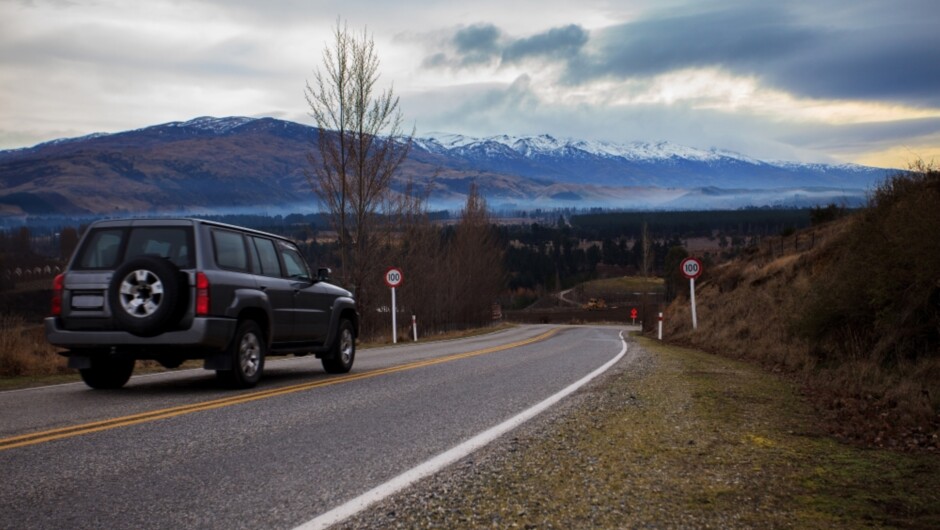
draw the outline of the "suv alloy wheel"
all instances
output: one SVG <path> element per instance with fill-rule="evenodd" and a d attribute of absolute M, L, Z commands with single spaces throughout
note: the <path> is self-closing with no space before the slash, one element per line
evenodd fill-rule
<path fill-rule="evenodd" d="M 250 320 L 241 322 L 227 352 L 231 359 L 232 370 L 217 371 L 217 376 L 229 386 L 236 388 L 250 388 L 255 386 L 261 377 L 264 366 L 266 345 L 265 338 L 258 324 Z"/>
<path fill-rule="evenodd" d="M 150 336 L 158 334 L 178 321 L 185 301 L 181 287 L 180 270 L 172 263 L 164 258 L 145 256 L 128 260 L 116 270 L 109 287 L 109 300 L 115 319 L 120 327 L 138 336 Z"/>

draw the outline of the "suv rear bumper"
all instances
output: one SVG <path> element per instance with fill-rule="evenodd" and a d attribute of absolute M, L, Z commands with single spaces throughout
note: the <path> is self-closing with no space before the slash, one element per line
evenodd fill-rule
<path fill-rule="evenodd" d="M 237 320 L 225 318 L 194 318 L 190 329 L 165 332 L 153 337 L 142 337 L 123 331 L 71 331 L 61 328 L 57 317 L 49 317 L 44 320 L 47 340 L 53 345 L 65 348 L 76 349 L 108 348 L 115 347 L 121 349 L 157 347 L 163 346 L 180 348 L 181 350 L 196 349 L 211 351 L 225 349 L 236 331 Z"/>

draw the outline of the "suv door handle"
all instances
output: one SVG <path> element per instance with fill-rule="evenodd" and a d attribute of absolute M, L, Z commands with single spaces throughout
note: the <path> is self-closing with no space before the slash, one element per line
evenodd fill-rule
<path fill-rule="evenodd" d="M 259 288 L 261 291 L 266 291 L 267 287 L 268 286 L 263 285 L 259 286 Z"/>

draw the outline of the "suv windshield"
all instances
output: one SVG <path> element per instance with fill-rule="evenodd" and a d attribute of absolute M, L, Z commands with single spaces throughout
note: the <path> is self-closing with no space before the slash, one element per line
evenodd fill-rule
<path fill-rule="evenodd" d="M 194 259 L 192 249 L 193 236 L 191 227 L 170 227 L 101 228 L 93 230 L 80 250 L 75 263 L 76 269 L 113 269 L 125 261 L 138 256 L 155 256 L 168 259 L 181 269 L 194 268 Z"/>

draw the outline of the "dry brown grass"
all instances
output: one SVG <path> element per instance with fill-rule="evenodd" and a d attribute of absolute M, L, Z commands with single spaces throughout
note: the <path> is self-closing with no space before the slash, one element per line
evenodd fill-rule
<path fill-rule="evenodd" d="M 698 330 L 692 331 L 690 306 L 687 291 L 668 307 L 665 314 L 664 337 L 668 340 L 727 356 L 755 361 L 773 371 L 787 373 L 799 378 L 816 405 L 819 416 L 833 434 L 843 439 L 870 445 L 940 450 L 940 359 L 927 357 L 897 365 L 887 365 L 845 336 L 840 347 L 851 356 L 837 361 L 821 355 L 819 346 L 795 331 L 794 327 L 812 294 L 817 276 L 825 272 L 827 264 L 838 255 L 841 238 L 851 226 L 853 219 L 845 219 L 816 229 L 816 244 L 811 250 L 775 252 L 769 247 L 707 271 L 696 287 Z"/>
<path fill-rule="evenodd" d="M 41 326 L 29 323 L 20 316 L 0 315 L 0 377 L 55 375 L 73 372 L 67 368 L 67 362 L 65 358 L 57 354 L 57 349 L 46 341 Z"/>

